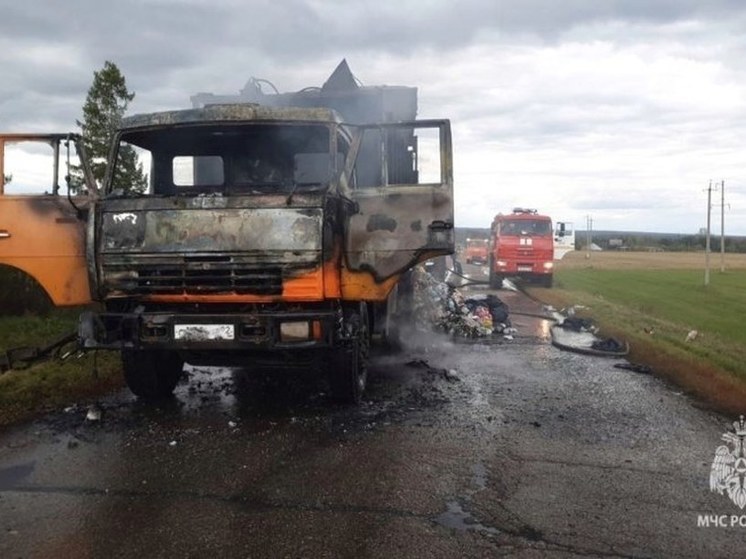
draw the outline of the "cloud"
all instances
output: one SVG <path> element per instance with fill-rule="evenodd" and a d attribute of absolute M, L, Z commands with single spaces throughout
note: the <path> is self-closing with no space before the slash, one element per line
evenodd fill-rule
<path fill-rule="evenodd" d="M 421 118 L 450 117 L 454 133 L 457 224 L 487 227 L 494 214 L 518 205 L 534 206 L 578 223 L 590 212 L 624 229 L 670 227 L 672 232 L 696 230 L 702 220 L 702 189 L 710 179 L 727 179 L 732 216 L 746 210 L 743 180 L 746 108 L 746 46 L 742 31 L 746 18 L 746 5 L 737 0 L 563 0 L 464 0 L 456 4 L 439 0 L 340 2 L 329 0 L 250 1 L 234 0 L 134 0 L 106 5 L 90 0 L 73 0 L 63 3 L 14 2 L 5 7 L 0 25 L 0 131 L 66 131 L 74 128 L 94 72 L 108 59 L 117 63 L 135 94 L 131 113 L 187 107 L 196 92 L 237 93 L 251 76 L 269 79 L 283 92 L 321 84 L 344 56 L 363 83 L 418 86 Z"/>

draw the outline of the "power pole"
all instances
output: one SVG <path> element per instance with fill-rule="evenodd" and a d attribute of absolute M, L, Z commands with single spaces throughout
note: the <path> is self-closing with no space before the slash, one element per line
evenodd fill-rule
<path fill-rule="evenodd" d="M 592 227 L 592 219 L 590 215 L 587 215 L 587 222 L 586 243 L 587 243 L 586 247 L 587 251 L 586 255 L 586 259 L 590 259 L 591 247 L 592 237 L 591 233 Z"/>
<path fill-rule="evenodd" d="M 720 247 L 720 272 L 723 273 L 725 272 L 724 254 L 725 254 L 724 238 L 724 206 L 725 208 L 724 199 L 724 180 L 721 180 L 721 224 Z"/>
<path fill-rule="evenodd" d="M 707 200 L 706 239 L 705 254 L 705 265 L 704 286 L 709 286 L 710 278 L 710 236 L 711 214 L 711 203 L 712 183 L 711 179 L 707 191 L 708 195 Z"/>

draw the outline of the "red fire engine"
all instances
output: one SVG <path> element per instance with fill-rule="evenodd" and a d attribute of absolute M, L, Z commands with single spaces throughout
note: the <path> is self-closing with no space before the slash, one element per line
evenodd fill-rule
<path fill-rule="evenodd" d="M 491 287 L 501 287 L 503 278 L 514 277 L 536 280 L 546 287 L 551 287 L 553 279 L 553 263 L 554 239 L 551 217 L 538 214 L 536 209 L 515 208 L 511 214 L 498 214 L 492 222 L 489 252 L 490 283 Z"/>

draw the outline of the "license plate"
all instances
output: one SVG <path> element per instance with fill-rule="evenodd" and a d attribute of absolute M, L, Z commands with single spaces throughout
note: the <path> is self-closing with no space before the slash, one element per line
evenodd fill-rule
<path fill-rule="evenodd" d="M 517 269 L 518 272 L 530 272 L 532 271 L 532 267 L 530 266 L 518 266 Z"/>
<path fill-rule="evenodd" d="M 234 324 L 176 324 L 174 327 L 174 339 L 188 341 L 208 341 L 231 340 L 235 339 Z"/>

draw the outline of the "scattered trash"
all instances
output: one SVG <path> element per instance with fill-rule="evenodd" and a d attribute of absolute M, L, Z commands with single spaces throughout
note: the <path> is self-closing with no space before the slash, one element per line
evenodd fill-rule
<path fill-rule="evenodd" d="M 491 294 L 484 298 L 475 298 L 465 299 L 459 290 L 435 278 L 418 265 L 413 272 L 414 293 L 412 309 L 416 327 L 421 330 L 439 330 L 454 336 L 469 338 L 485 337 L 502 333 L 511 326 L 508 316 L 508 307 L 496 296 Z"/>
<path fill-rule="evenodd" d="M 228 426 L 231 428 L 235 428 L 237 427 L 237 423 L 234 421 L 228 421 Z"/>
<path fill-rule="evenodd" d="M 583 305 L 573 305 L 571 306 L 563 309 L 559 312 L 562 314 L 569 317 L 574 317 L 576 313 L 577 310 L 582 310 L 587 309 L 587 307 Z"/>
<path fill-rule="evenodd" d="M 98 405 L 94 404 L 88 407 L 86 415 L 86 421 L 96 422 L 100 421 L 102 416 L 102 409 Z"/>
<path fill-rule="evenodd" d="M 562 312 L 571 312 L 572 316 L 565 316 L 550 307 L 544 309 L 553 314 L 556 324 L 550 328 L 552 344 L 561 349 L 589 355 L 609 357 L 622 357 L 628 354 L 630 345 L 625 341 L 620 341 L 613 338 L 600 339 L 596 336 L 598 329 L 590 319 L 575 316 L 575 311 L 586 307 L 576 305 L 563 310 Z"/>
<path fill-rule="evenodd" d="M 570 316 L 563 319 L 559 324 L 562 328 L 579 332 L 589 332 L 594 333 L 598 330 L 591 320 L 578 317 Z"/>
<path fill-rule="evenodd" d="M 174 447 L 177 445 L 177 441 L 175 440 L 173 440 L 169 442 L 169 446 Z"/>
<path fill-rule="evenodd" d="M 691 330 L 687 335 L 685 339 L 685 342 L 691 342 L 693 341 L 697 338 L 699 334 L 697 330 Z"/>
<path fill-rule="evenodd" d="M 507 279 L 503 279 L 502 285 L 502 289 L 510 290 L 511 291 L 518 292 L 519 290 L 518 288 L 511 280 Z"/>
<path fill-rule="evenodd" d="M 613 352 L 617 353 L 626 350 L 625 344 L 622 343 L 613 338 L 608 338 L 603 340 L 595 341 L 591 344 L 591 348 L 595 350 L 606 352 Z"/>
<path fill-rule="evenodd" d="M 444 373 L 445 378 L 450 381 L 453 382 L 460 381 L 460 378 L 457 371 L 454 369 L 446 369 Z"/>
<path fill-rule="evenodd" d="M 654 328 L 650 327 L 644 327 L 643 330 L 646 334 L 651 335 L 653 335 L 655 331 Z"/>

